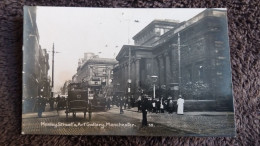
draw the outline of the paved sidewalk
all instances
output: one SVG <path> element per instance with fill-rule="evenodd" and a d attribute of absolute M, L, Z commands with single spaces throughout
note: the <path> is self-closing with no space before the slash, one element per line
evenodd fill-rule
<path fill-rule="evenodd" d="M 42 118 L 45 118 L 50 117 L 59 116 L 59 115 L 55 109 L 54 111 L 44 112 L 42 114 Z M 22 114 L 22 118 L 24 119 L 29 118 L 38 118 L 38 113 L 25 113 L 27 114 Z"/>
<path fill-rule="evenodd" d="M 58 114 L 57 110 L 50 110 L 50 108 L 49 104 L 47 104 L 45 110 L 46 111 L 42 113 L 42 117 L 40 118 L 45 118 L 50 117 L 59 116 L 59 112 Z M 29 112 L 31 113 L 26 113 L 22 114 L 22 117 L 23 119 L 28 118 L 38 118 L 38 113 L 36 112 Z"/>
<path fill-rule="evenodd" d="M 193 112 L 184 112 L 183 116 L 184 115 L 197 116 L 219 116 L 232 115 L 235 113 L 233 112 L 217 112 L 213 111 L 205 112 L 199 112 L 195 111 Z M 127 109 L 125 110 L 127 111 L 137 112 L 137 107 L 133 107 L 135 108 Z M 165 113 L 168 114 L 167 110 Z M 177 113 L 175 112 L 174 112 L 175 114 Z"/>
<path fill-rule="evenodd" d="M 170 114 L 167 112 L 158 114 L 154 113 L 149 113 L 148 111 L 147 116 L 148 123 L 154 123 L 152 124 L 156 126 L 154 127 L 158 127 L 161 125 L 168 126 L 166 127 L 182 130 L 187 132 L 194 133 L 193 135 L 202 136 L 212 135 L 217 136 L 234 136 L 235 131 L 234 118 L 234 113 L 232 112 L 186 112 L 185 111 L 183 115 L 177 115 L 176 112 Z M 125 116 L 131 118 L 139 119 L 141 123 L 142 117 L 142 113 L 138 113 L 137 108 L 133 108 L 131 109 L 126 109 L 123 115 L 121 116 Z M 119 113 L 119 109 L 113 109 L 108 112 L 115 113 Z"/>

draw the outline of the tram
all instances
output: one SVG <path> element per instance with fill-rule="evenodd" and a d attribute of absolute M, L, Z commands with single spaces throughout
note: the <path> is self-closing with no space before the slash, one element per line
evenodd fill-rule
<path fill-rule="evenodd" d="M 68 86 L 68 95 L 67 102 L 65 110 L 66 116 L 67 119 L 70 112 L 71 114 L 72 112 L 73 118 L 76 118 L 76 114 L 79 112 L 83 112 L 84 114 L 84 118 L 86 118 L 86 114 L 88 111 L 89 115 L 89 121 L 91 118 L 91 114 L 92 110 L 91 107 L 91 103 L 89 102 L 88 95 L 88 91 L 85 89 L 84 84 L 80 83 L 70 83 Z"/>
<path fill-rule="evenodd" d="M 65 100 L 67 101 L 63 102 L 59 99 L 60 103 L 58 103 L 59 107 L 58 110 L 63 109 L 65 109 L 62 107 L 65 107 L 66 118 L 68 118 L 70 113 L 72 113 L 74 119 L 76 117 L 77 113 L 83 112 L 84 113 L 84 117 L 85 119 L 88 112 L 89 114 L 89 120 L 91 119 L 91 115 L 93 111 L 105 111 L 106 109 L 106 100 L 103 94 L 100 78 L 92 78 L 91 80 L 87 82 L 75 83 L 70 83 L 68 86 L 68 96 Z"/>

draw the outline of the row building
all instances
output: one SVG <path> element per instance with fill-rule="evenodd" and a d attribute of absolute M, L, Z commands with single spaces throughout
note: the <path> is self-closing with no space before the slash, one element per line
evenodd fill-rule
<path fill-rule="evenodd" d="M 38 29 L 36 22 L 36 12 L 37 8 L 33 7 L 24 7 L 24 27 L 23 48 L 23 99 L 30 97 L 31 98 L 35 98 L 39 96 L 50 98 L 51 89 L 50 82 L 50 78 L 48 75 L 49 67 L 50 69 L 49 62 L 49 55 L 46 49 L 41 48 L 41 47 L 39 43 L 39 38 L 40 40 Z"/>

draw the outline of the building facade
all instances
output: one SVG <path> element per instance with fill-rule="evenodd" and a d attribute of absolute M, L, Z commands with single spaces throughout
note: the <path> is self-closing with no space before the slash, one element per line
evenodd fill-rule
<path fill-rule="evenodd" d="M 119 62 L 118 66 L 114 68 L 114 73 L 116 77 L 114 83 L 119 83 L 122 91 L 126 91 L 127 85 L 127 81 L 129 78 L 133 81 L 131 82 L 132 94 L 138 95 L 138 88 L 141 88 L 151 92 L 153 83 L 156 83 L 157 96 L 170 96 L 177 100 L 180 94 L 186 101 L 194 103 L 190 105 L 216 104 L 215 109 L 219 107 L 227 107 L 231 110 L 233 106 L 232 96 L 231 73 L 228 39 L 227 20 L 226 11 L 213 9 L 206 9 L 206 10 L 187 21 L 179 23 L 175 21 L 167 21 L 167 23 L 156 20 L 151 23 L 141 31 L 137 35 L 133 37 L 135 44 L 134 46 L 127 45 L 123 46 L 116 58 Z M 153 81 L 152 76 L 156 76 L 158 77 L 156 82 Z M 128 69 L 130 66 L 130 77 Z M 158 34 L 155 38 L 153 34 Z M 125 56 L 131 56 L 130 59 Z M 169 27 L 165 27 L 168 23 Z"/>
<path fill-rule="evenodd" d="M 42 49 L 39 43 L 39 38 L 40 40 L 38 29 L 36 22 L 36 7 L 24 7 L 24 21 L 23 54 L 23 98 L 28 97 L 32 97 L 34 98 L 38 96 L 50 97 L 50 77 L 48 76 L 49 64 L 49 55 L 46 50 L 47 49 Z"/>
<path fill-rule="evenodd" d="M 94 54 L 95 53 L 85 53 L 83 59 L 79 59 L 78 65 L 77 72 L 72 78 L 72 82 L 77 83 L 84 82 L 91 86 L 98 85 L 102 85 L 100 86 L 105 87 L 111 85 L 112 85 L 113 77 L 113 70 L 112 70 L 115 64 L 117 64 L 117 62 L 115 59 L 105 58 L 99 58 L 99 56 Z"/>

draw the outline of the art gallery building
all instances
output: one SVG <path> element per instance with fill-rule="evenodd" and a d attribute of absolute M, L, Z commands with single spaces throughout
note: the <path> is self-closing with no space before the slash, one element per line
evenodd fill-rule
<path fill-rule="evenodd" d="M 116 58 L 119 63 L 114 69 L 114 79 L 113 83 L 118 86 L 119 90 L 127 92 L 128 85 L 127 80 L 131 78 L 131 93 L 137 98 L 139 88 L 149 91 L 153 90 L 153 84 L 156 84 L 157 97 L 160 96 L 171 96 L 176 101 L 180 95 L 186 100 L 186 109 L 195 110 L 233 110 L 232 95 L 231 72 L 228 39 L 227 20 L 226 11 L 214 9 L 207 9 L 187 21 L 181 22 L 170 20 L 154 20 L 133 37 L 135 45 L 124 45 L 121 49 Z M 151 77 L 157 76 L 157 82 Z M 130 75 L 129 73 L 130 66 Z"/>

